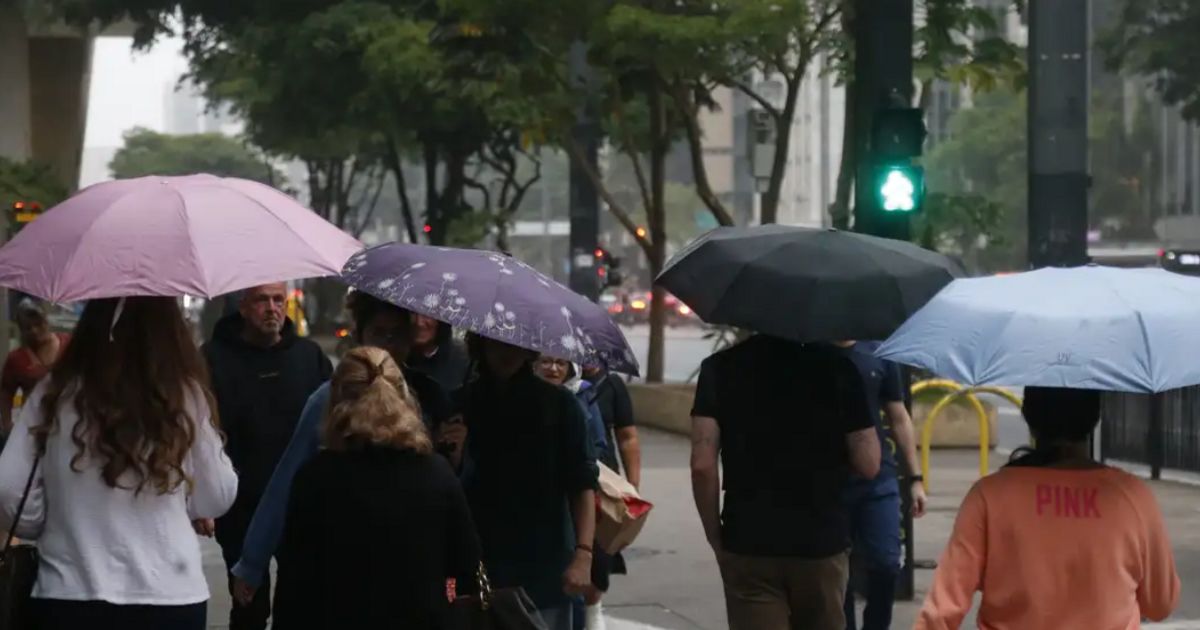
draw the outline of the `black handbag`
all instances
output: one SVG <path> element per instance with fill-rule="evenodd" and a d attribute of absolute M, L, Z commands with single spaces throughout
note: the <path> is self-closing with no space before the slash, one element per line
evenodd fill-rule
<path fill-rule="evenodd" d="M 14 544 L 16 530 L 31 490 L 40 458 L 35 460 L 30 472 L 12 524 L 0 556 L 0 630 L 24 630 L 32 626 L 30 607 L 31 594 L 37 575 L 39 559 L 36 546 L 28 544 Z"/>
<path fill-rule="evenodd" d="M 476 575 L 479 589 L 479 595 L 459 596 L 453 601 L 451 609 L 451 619 L 448 625 L 452 630 L 548 630 L 535 605 L 522 587 L 492 589 L 485 567 L 481 561 Z"/>

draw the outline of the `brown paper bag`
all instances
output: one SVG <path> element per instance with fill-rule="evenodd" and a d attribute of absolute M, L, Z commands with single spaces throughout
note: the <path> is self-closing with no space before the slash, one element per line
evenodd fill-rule
<path fill-rule="evenodd" d="M 631 544 L 643 528 L 653 505 L 642 499 L 635 488 L 619 474 L 602 464 L 598 463 L 600 469 L 599 482 L 599 490 L 596 495 L 597 511 L 596 537 L 601 549 L 609 554 L 615 554 Z"/>

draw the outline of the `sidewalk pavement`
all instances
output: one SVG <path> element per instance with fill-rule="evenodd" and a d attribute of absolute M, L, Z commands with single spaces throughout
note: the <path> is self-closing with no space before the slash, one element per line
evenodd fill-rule
<path fill-rule="evenodd" d="M 688 463 L 690 443 L 680 436 L 643 429 L 643 493 L 656 507 L 638 540 L 625 554 L 629 567 L 629 576 L 615 576 L 604 606 L 608 617 L 617 621 L 608 626 L 610 630 L 723 630 L 726 626 L 723 595 L 716 562 L 705 540 L 692 503 Z M 1179 609 L 1168 624 L 1144 627 L 1200 630 L 1200 598 L 1193 596 L 1200 581 L 1200 487 L 1171 482 L 1151 483 L 1165 514 L 1185 592 Z M 937 560 L 950 534 L 958 505 L 978 475 L 978 453 L 973 451 L 941 450 L 933 452 L 931 462 L 929 514 L 915 523 L 915 556 L 918 561 Z M 213 597 L 210 607 L 210 628 L 224 628 L 229 604 L 219 552 L 212 545 L 206 546 L 206 561 Z M 911 628 L 933 576 L 933 570 L 916 569 L 917 598 L 913 602 L 897 602 L 893 628 Z M 995 468 L 1007 461 L 1005 457 L 994 453 L 991 462 Z M 962 627 L 975 628 L 974 616 L 968 618 Z"/>

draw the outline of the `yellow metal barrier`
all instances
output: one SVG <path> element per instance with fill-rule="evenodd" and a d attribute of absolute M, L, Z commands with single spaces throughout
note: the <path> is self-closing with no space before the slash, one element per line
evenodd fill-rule
<path fill-rule="evenodd" d="M 1019 409 L 1023 404 L 1021 398 L 1003 388 L 987 386 L 967 387 L 953 381 L 941 379 L 934 379 L 916 383 L 911 387 L 914 395 L 927 389 L 938 389 L 949 391 L 929 412 L 922 427 L 921 444 L 921 465 L 926 487 L 930 485 L 930 454 L 934 422 L 943 410 L 959 398 L 965 397 L 979 419 L 980 477 L 989 473 L 990 431 L 987 412 L 975 394 L 990 394 L 1004 398 Z"/>

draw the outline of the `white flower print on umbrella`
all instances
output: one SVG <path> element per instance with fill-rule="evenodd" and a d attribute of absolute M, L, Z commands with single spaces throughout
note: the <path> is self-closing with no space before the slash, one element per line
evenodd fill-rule
<path fill-rule="evenodd" d="M 638 365 L 621 331 L 602 307 L 576 294 L 525 263 L 495 252 L 394 243 L 363 251 L 343 272 L 343 279 L 352 286 L 407 309 L 485 336 L 587 365 L 595 365 L 636 375 Z"/>

